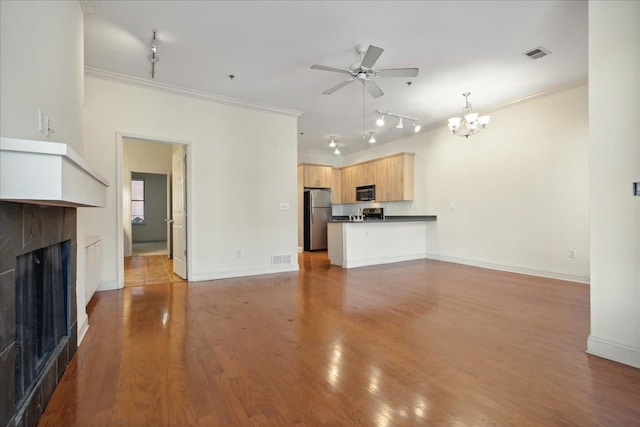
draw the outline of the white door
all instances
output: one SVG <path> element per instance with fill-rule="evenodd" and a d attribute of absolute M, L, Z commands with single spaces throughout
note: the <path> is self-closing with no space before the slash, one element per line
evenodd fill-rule
<path fill-rule="evenodd" d="M 184 147 L 181 145 L 176 145 L 172 157 L 172 213 L 173 245 L 173 272 L 184 279 L 187 279 L 186 230 L 186 205 L 185 201 L 186 197 L 185 190 L 186 186 L 185 173 L 185 160 Z"/>

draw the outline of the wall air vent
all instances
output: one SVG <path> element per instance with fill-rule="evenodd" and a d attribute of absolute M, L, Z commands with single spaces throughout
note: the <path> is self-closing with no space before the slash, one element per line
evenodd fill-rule
<path fill-rule="evenodd" d="M 272 255 L 272 266 L 279 265 L 287 265 L 291 264 L 291 256 L 290 254 L 287 254 L 283 255 Z"/>
<path fill-rule="evenodd" d="M 532 49 L 523 53 L 526 56 L 533 60 L 539 59 L 552 53 L 550 51 L 546 49 L 541 47 L 537 47 L 537 48 Z"/>

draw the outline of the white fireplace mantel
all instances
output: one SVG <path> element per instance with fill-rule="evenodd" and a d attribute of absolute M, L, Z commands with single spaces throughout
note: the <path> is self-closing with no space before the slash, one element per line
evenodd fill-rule
<path fill-rule="evenodd" d="M 106 189 L 109 185 L 108 181 L 96 172 L 77 154 L 66 144 L 62 143 L 6 138 L 0 138 L 0 200 L 43 205 L 83 207 L 106 207 Z"/>

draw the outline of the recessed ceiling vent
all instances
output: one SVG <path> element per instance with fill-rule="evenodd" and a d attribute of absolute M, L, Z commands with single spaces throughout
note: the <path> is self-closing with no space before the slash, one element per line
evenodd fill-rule
<path fill-rule="evenodd" d="M 551 53 L 550 51 L 546 49 L 541 47 L 537 47 L 528 51 L 522 54 L 526 56 L 533 60 L 539 59 L 550 54 Z"/>

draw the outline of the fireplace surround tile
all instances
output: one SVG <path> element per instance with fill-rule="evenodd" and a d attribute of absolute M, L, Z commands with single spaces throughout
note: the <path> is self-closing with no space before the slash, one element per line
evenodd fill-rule
<path fill-rule="evenodd" d="M 0 201 L 0 323 L 0 391 L 0 427 L 36 426 L 47 403 L 77 348 L 76 262 L 77 258 L 76 219 L 76 208 L 52 206 L 48 207 L 10 202 Z M 16 257 L 52 244 L 61 242 L 71 240 L 70 335 L 61 342 L 56 352 L 43 368 L 29 394 L 16 403 L 16 344 L 15 307 Z"/>
<path fill-rule="evenodd" d="M 0 354 L 0 370 L 3 374 L 0 378 L 0 426 L 6 426 L 10 420 L 15 410 L 15 364 L 16 350 L 15 345 L 13 342 L 11 346 Z"/>
<path fill-rule="evenodd" d="M 0 274 L 0 353 L 9 347 L 16 339 L 16 323 L 15 310 L 13 309 L 15 298 L 15 270 L 11 270 Z"/>
<path fill-rule="evenodd" d="M 16 224 L 15 220 L 22 217 L 22 205 L 15 203 L 0 203 L 0 274 L 15 268 L 16 261 L 15 256 L 22 251 L 23 233 L 21 224 Z"/>

